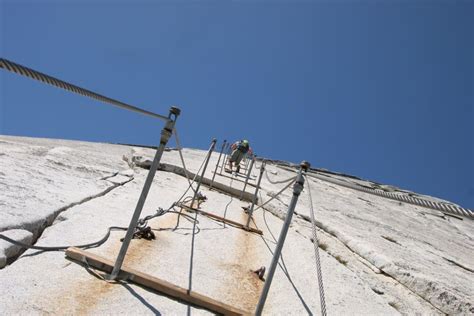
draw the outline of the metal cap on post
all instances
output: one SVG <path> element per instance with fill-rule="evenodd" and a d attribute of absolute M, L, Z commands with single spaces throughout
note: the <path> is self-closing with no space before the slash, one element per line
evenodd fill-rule
<path fill-rule="evenodd" d="M 296 181 L 293 187 L 293 194 L 283 226 L 274 252 L 272 260 L 265 283 L 258 303 L 256 308 L 255 315 L 260 316 L 262 313 L 265 303 L 278 262 L 281 255 L 282 250 L 286 237 L 292 218 L 299 196 L 302 191 L 304 187 L 304 178 L 303 176 L 310 167 L 310 163 L 305 161 L 301 162 Z"/>
<path fill-rule="evenodd" d="M 175 121 L 178 116 L 179 116 L 181 112 L 180 108 L 179 108 L 175 106 L 171 106 L 169 111 L 169 115 L 168 118 L 171 118 L 171 115 L 172 113 L 175 117 Z"/>
<path fill-rule="evenodd" d="M 115 280 L 118 276 L 132 238 L 148 194 L 154 177 L 166 145 L 172 134 L 177 118 L 181 112 L 179 108 L 172 106 L 169 111 L 168 119 L 165 124 L 161 132 L 160 144 L 157 149 L 155 156 L 149 171 L 144 185 L 133 215 L 128 228 L 112 272 L 109 279 Z"/>

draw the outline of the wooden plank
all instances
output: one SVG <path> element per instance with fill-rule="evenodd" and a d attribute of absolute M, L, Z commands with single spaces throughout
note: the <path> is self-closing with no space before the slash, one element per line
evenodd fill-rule
<path fill-rule="evenodd" d="M 232 180 L 240 182 L 245 183 L 245 180 L 240 179 L 232 177 L 233 176 L 229 176 L 225 174 L 221 174 L 218 172 L 215 174 L 217 175 L 231 179 L 234 179 Z M 254 187 L 256 187 L 256 184 L 249 181 L 253 180 L 252 181 L 256 179 L 249 179 L 248 185 Z"/>
<path fill-rule="evenodd" d="M 184 204 L 180 204 L 179 206 L 186 209 L 187 210 L 199 213 L 224 223 L 228 223 L 229 224 L 245 230 L 248 231 L 262 235 L 264 234 L 261 230 L 250 227 L 247 228 L 246 226 L 240 223 L 211 213 L 201 210 L 195 208 L 191 208 L 190 206 Z"/>
<path fill-rule="evenodd" d="M 242 191 L 225 184 L 221 183 L 217 181 L 213 181 L 212 189 L 226 193 L 245 201 L 252 202 L 253 198 L 253 193 L 244 191 L 242 195 Z M 181 174 L 185 177 L 187 173 L 188 178 L 192 179 L 196 178 L 196 182 L 197 181 L 201 180 L 203 185 L 210 187 L 212 181 L 210 178 L 202 177 L 186 170 L 182 168 L 176 168 L 172 165 L 161 163 L 159 168 L 163 170 L 167 171 L 167 168 L 172 169 L 171 172 Z"/>
<path fill-rule="evenodd" d="M 228 315 L 250 315 L 250 313 L 244 311 L 192 291 L 188 293 L 188 290 L 175 285 L 171 283 L 141 272 L 123 265 L 119 275 L 120 279 L 128 280 L 134 283 L 150 288 L 166 295 L 189 303 L 193 305 L 198 306 L 219 314 Z M 86 263 L 90 266 L 103 271 L 107 273 L 111 273 L 113 268 L 114 262 L 94 254 L 75 247 L 71 247 L 66 250 L 66 256 L 71 259 L 81 262 Z"/>

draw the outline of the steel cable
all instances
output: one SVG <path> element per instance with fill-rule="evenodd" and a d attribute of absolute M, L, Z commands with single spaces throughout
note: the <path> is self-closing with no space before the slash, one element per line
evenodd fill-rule
<path fill-rule="evenodd" d="M 295 179 L 295 177 L 294 176 L 284 180 L 276 181 L 271 180 L 268 174 L 268 173 L 267 169 L 264 170 L 265 174 L 265 175 L 268 181 L 272 184 L 279 184 L 286 183 Z"/>
<path fill-rule="evenodd" d="M 56 246 L 52 247 L 42 246 L 30 245 L 17 241 L 6 236 L 0 233 L 0 238 L 8 242 L 24 248 L 39 250 L 46 251 L 59 251 L 64 250 L 70 247 L 83 248 L 88 248 L 97 247 L 103 244 L 109 237 L 112 230 L 128 230 L 124 227 L 110 226 L 106 234 L 103 238 L 98 241 L 86 244 L 73 246 Z"/>
<path fill-rule="evenodd" d="M 179 202 L 183 199 L 189 190 L 192 186 L 193 183 L 196 182 L 196 179 L 204 165 L 207 158 L 207 155 L 206 157 L 202 162 L 198 170 L 195 174 L 191 182 L 188 187 L 182 195 L 178 200 L 177 202 L 173 203 L 170 209 L 175 206 L 177 206 Z M 175 228 L 176 229 L 178 228 L 181 214 L 182 210 L 179 213 L 177 220 L 177 222 Z M 188 173 L 187 169 L 185 169 L 185 173 Z M 193 187 L 193 190 L 196 194 L 196 192 Z"/>
<path fill-rule="evenodd" d="M 194 192 L 195 192 L 195 190 L 192 186 L 192 183 L 189 177 L 188 171 L 186 167 L 185 161 L 182 152 L 182 146 L 181 146 L 177 130 L 175 127 L 174 132 L 175 138 L 177 147 L 179 154 L 181 162 L 183 166 L 188 183 Z M 194 177 L 193 182 L 194 180 L 197 177 Z M 197 175 L 199 172 L 198 170 L 198 172 Z"/>
<path fill-rule="evenodd" d="M 296 178 L 297 177 L 294 177 L 291 182 L 290 182 L 278 192 L 272 197 L 267 201 L 259 206 L 255 209 L 252 211 L 254 212 L 262 208 L 277 197 L 284 191 L 288 188 L 295 182 Z"/>
<path fill-rule="evenodd" d="M 81 245 L 71 246 L 41 246 L 31 245 L 17 241 L 6 236 L 0 233 L 0 238 L 8 242 L 23 248 L 39 250 L 44 251 L 61 251 L 71 247 L 84 248 L 88 248 L 97 247 L 101 245 L 106 242 L 109 237 L 112 230 L 122 230 L 126 231 L 128 229 L 125 227 L 110 226 L 104 237 L 98 241 L 91 243 Z M 205 159 L 204 160 L 196 174 L 186 190 L 177 201 L 173 203 L 169 208 L 165 210 L 160 208 L 152 215 L 147 216 L 139 220 L 136 229 L 138 231 L 146 227 L 148 221 L 156 217 L 161 216 L 168 213 L 178 213 L 178 218 L 176 227 L 172 230 L 176 230 L 179 225 L 179 217 L 182 216 L 194 223 L 199 222 L 191 217 L 180 212 L 172 211 L 174 207 L 178 206 L 181 201 L 192 186 L 192 185 L 196 180 L 197 176 L 204 165 Z M 188 172 L 186 168 L 186 172 Z"/>
<path fill-rule="evenodd" d="M 195 212 L 194 217 L 193 231 L 191 239 L 191 249 L 189 267 L 189 272 L 188 287 L 187 291 L 189 295 L 190 294 L 192 289 L 193 271 L 194 254 L 195 240 L 195 236 L 196 224 L 198 216 L 198 212 Z M 201 177 L 201 181 L 204 176 L 208 163 L 214 149 L 215 144 L 216 140 L 214 139 L 209 149 L 205 159 L 204 158 L 204 162 L 203 173 Z M 194 207 L 194 203 L 197 193 L 195 193 L 193 198 L 191 201 L 190 207 L 192 208 Z M 201 182 L 197 186 L 196 190 L 198 190 Z M 189 305 L 188 308 L 188 314 L 190 310 L 190 309 Z M 196 208 L 199 208 L 199 203 L 198 201 L 198 207 Z M 197 174 L 200 172 L 196 173 Z"/>
<path fill-rule="evenodd" d="M 348 188 L 367 193 L 394 200 L 432 209 L 446 213 L 455 215 L 462 216 L 469 218 L 474 219 L 474 210 L 468 209 L 461 207 L 441 202 L 435 202 L 412 196 L 402 195 L 396 193 L 388 192 L 378 189 L 363 187 L 363 186 L 340 180 L 314 173 L 308 175 L 308 176 Z"/>
<path fill-rule="evenodd" d="M 450 214 L 474 219 L 474 210 L 465 208 L 447 203 L 441 202 L 436 202 L 412 196 L 398 194 L 394 192 L 389 192 L 379 189 L 365 187 L 361 185 L 333 178 L 322 174 L 324 173 L 320 171 L 313 171 L 307 175 L 307 176 L 331 183 L 351 189 L 386 198 L 419 206 L 424 207 L 442 212 L 446 214 Z M 292 166 L 285 165 L 280 162 L 277 162 L 282 168 L 289 171 L 296 172 L 295 170 L 288 168 Z"/>
<path fill-rule="evenodd" d="M 287 278 L 289 282 L 293 288 L 300 301 L 308 314 L 309 315 L 314 315 L 311 311 L 304 298 L 296 286 L 293 280 L 292 279 L 285 262 L 284 259 L 283 252 L 280 256 L 280 262 L 278 262 L 278 264 L 280 268 Z M 271 235 L 274 242 L 276 245 L 277 240 L 270 228 L 265 215 L 267 211 L 265 210 L 263 213 L 263 217 L 265 225 L 266 225 L 267 229 Z M 260 237 L 266 246 L 269 251 L 271 255 L 275 254 L 265 239 L 262 234 Z M 255 221 L 253 220 L 254 226 L 258 228 Z"/>
<path fill-rule="evenodd" d="M 226 218 L 226 216 L 228 208 L 232 202 L 233 201 L 233 197 L 234 196 L 230 195 L 230 200 L 225 207 L 224 214 L 224 216 L 222 217 Z M 234 179 L 232 176 L 229 186 L 231 189 L 233 184 Z M 224 223 L 223 227 L 225 228 L 226 223 L 224 221 Z"/>
<path fill-rule="evenodd" d="M 168 121 L 168 117 L 145 110 L 128 104 L 102 95 L 86 89 L 77 86 L 53 77 L 21 65 L 2 58 L 0 58 L 0 67 L 11 72 L 51 85 L 71 92 L 97 100 L 106 103 L 128 110 L 163 120 Z"/>
<path fill-rule="evenodd" d="M 308 192 L 310 204 L 310 215 L 312 226 L 313 240 L 313 244 L 315 253 L 315 257 L 317 272 L 318 283 L 320 296 L 321 308 L 321 315 L 326 316 L 326 309 L 325 296 L 323 282 L 321 265 L 319 251 L 319 242 L 317 236 L 316 225 L 314 213 L 312 196 L 311 191 L 310 182 L 307 177 L 305 177 L 307 181 Z"/>

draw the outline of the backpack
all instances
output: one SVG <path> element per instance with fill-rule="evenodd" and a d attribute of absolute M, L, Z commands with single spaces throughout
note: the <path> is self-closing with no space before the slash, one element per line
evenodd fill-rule
<path fill-rule="evenodd" d="M 247 145 L 244 145 L 242 142 L 238 142 L 237 147 L 237 149 L 243 153 L 247 153 L 249 149 L 248 143 Z"/>

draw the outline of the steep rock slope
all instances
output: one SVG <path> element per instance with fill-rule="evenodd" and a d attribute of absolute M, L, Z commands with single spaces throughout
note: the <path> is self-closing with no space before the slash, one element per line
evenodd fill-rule
<path fill-rule="evenodd" d="M 472 255 L 474 248 L 471 220 L 448 217 L 437 211 L 394 201 L 339 186 L 308 176 L 306 186 L 300 198 L 283 253 L 283 259 L 277 271 L 264 312 L 268 314 L 287 314 L 320 313 L 319 291 L 316 279 L 309 210 L 308 189 L 312 192 L 317 221 L 328 314 L 468 314 L 473 313 L 473 278 Z M 0 136 L 0 185 L 2 189 L 0 199 L 0 232 L 18 240 L 39 245 L 77 245 L 101 239 L 109 226 L 127 226 L 141 190 L 147 171 L 133 163 L 153 158 L 153 150 L 126 146 L 67 141 Z M 18 249 L 0 240 L 0 255 L 7 266 L 0 271 L 0 310 L 6 313 L 148 313 L 183 314 L 190 307 L 193 314 L 207 314 L 205 310 L 195 308 L 132 284 L 111 284 L 94 277 L 95 273 L 65 259 L 62 252 L 25 251 L 18 259 Z M 263 231 L 263 237 L 199 216 L 193 262 L 193 290 L 250 312 L 254 310 L 263 283 L 252 271 L 264 265 L 268 268 L 291 194 L 291 187 L 254 214 L 254 225 Z M 182 216 L 176 229 L 177 213 L 168 213 L 149 222 L 157 237 L 155 241 L 133 240 L 125 264 L 186 288 L 189 280 L 192 223 Z M 177 151 L 166 151 L 162 160 L 163 164 L 154 182 L 142 216 L 153 214 L 158 207 L 166 208 L 179 198 L 188 186 L 187 179 L 180 174 L 181 162 Z M 201 191 L 208 198 L 200 209 L 243 223 L 248 219 L 241 207 L 249 203 L 203 185 Z M 274 196 L 285 185 L 270 183 L 294 176 L 295 171 L 276 162 L 268 164 L 259 197 L 259 205 Z M 124 232 L 113 232 L 105 245 L 89 250 L 114 261 Z M 206 151 L 185 149 L 183 153 L 189 171 L 197 173 Z M 243 188 L 242 178 L 233 178 L 225 173 L 216 176 L 217 182 L 235 189 Z M 205 177 L 212 178 L 218 154 L 213 154 Z M 345 180 L 364 185 L 364 181 L 341 176 Z M 251 183 L 255 183 L 259 170 L 254 169 Z M 249 185 L 246 190 L 250 195 L 255 188 Z"/>

